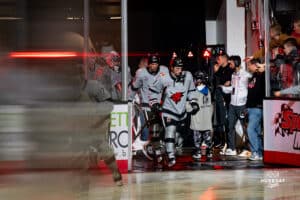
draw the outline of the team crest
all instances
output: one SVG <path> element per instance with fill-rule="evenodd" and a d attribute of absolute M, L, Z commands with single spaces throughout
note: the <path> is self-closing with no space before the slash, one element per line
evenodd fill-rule
<path fill-rule="evenodd" d="M 181 101 L 181 99 L 184 95 L 183 96 L 183 92 L 177 92 L 173 94 L 172 94 L 171 98 L 176 104 Z"/>
<path fill-rule="evenodd" d="M 160 72 L 160 76 L 163 77 L 167 74 L 163 72 Z"/>

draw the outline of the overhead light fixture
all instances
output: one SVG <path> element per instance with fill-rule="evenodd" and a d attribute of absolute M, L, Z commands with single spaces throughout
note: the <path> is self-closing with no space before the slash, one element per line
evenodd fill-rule
<path fill-rule="evenodd" d="M 119 20 L 123 18 L 120 16 L 115 16 L 113 17 L 109 17 L 110 20 Z"/>
<path fill-rule="evenodd" d="M 2 16 L 4 17 L 0 17 L 0 20 L 20 20 L 24 18 L 16 17 L 12 17 Z"/>
<path fill-rule="evenodd" d="M 193 51 L 189 51 L 187 56 L 190 58 L 194 56 L 192 52 Z"/>
<path fill-rule="evenodd" d="M 83 17 L 67 17 L 67 20 L 83 20 Z"/>

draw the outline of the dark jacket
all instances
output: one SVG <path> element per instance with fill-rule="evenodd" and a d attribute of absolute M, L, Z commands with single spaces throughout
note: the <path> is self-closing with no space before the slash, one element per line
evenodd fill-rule
<path fill-rule="evenodd" d="M 249 79 L 248 88 L 247 102 L 246 104 L 247 108 L 262 108 L 263 104 L 263 99 L 265 96 L 265 73 L 255 72 L 250 80 Z"/>

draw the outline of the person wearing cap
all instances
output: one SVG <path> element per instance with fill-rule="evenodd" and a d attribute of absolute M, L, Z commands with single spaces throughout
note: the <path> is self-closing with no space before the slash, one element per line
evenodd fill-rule
<path fill-rule="evenodd" d="M 168 167 L 173 167 L 176 163 L 176 158 L 175 153 L 176 146 L 181 146 L 183 142 L 182 138 L 179 136 L 181 131 L 179 130 L 185 127 L 185 120 L 187 116 L 186 107 L 187 102 L 190 102 L 191 106 L 191 114 L 195 114 L 199 111 L 199 106 L 196 102 L 196 91 L 194 83 L 192 74 L 188 71 L 183 71 L 183 60 L 178 57 L 171 61 L 169 71 L 171 72 L 163 76 L 158 76 L 150 88 L 151 93 L 149 102 L 151 107 L 152 111 L 156 113 L 161 113 L 162 118 L 165 131 L 164 138 L 165 146 L 165 150 L 167 155 L 167 159 Z M 162 102 L 162 105 L 159 103 Z M 162 96 L 161 94 L 165 94 Z"/>
<path fill-rule="evenodd" d="M 142 131 L 140 141 L 143 147 L 142 150 L 146 157 L 152 161 L 154 156 L 159 163 L 162 159 L 159 142 L 160 132 L 160 124 L 161 120 L 155 115 L 156 113 L 151 112 L 149 104 L 149 97 L 152 92 L 148 89 L 158 77 L 162 76 L 166 76 L 169 72 L 168 67 L 160 65 L 160 59 L 157 54 L 153 54 L 148 56 L 148 66 L 145 68 L 139 68 L 129 87 L 129 101 L 132 102 L 135 98 L 136 94 L 138 94 L 140 99 L 139 101 L 143 114 L 145 123 L 149 123 L 149 131 L 147 125 Z M 149 136 L 149 132 L 150 134 L 152 142 L 148 144 Z M 153 154 L 153 150 L 149 148 L 155 148 L 155 153 Z M 161 98 L 161 94 L 159 94 L 158 98 Z"/>

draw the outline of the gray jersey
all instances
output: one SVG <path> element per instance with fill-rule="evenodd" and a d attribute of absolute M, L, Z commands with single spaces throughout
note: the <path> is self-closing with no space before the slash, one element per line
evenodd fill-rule
<path fill-rule="evenodd" d="M 186 101 L 196 101 L 195 92 L 195 86 L 193 80 L 192 74 L 187 71 L 183 71 L 180 80 L 176 80 L 169 72 L 167 75 L 158 77 L 153 84 L 150 89 L 152 91 L 152 95 L 150 95 L 150 104 L 160 102 L 160 95 L 163 91 L 163 95 L 162 99 L 163 103 L 162 107 L 163 109 L 162 113 L 163 117 L 169 117 L 175 120 L 183 120 L 186 116 Z"/>
<path fill-rule="evenodd" d="M 138 69 L 129 89 L 129 100 L 133 100 L 137 91 L 139 91 L 140 101 L 141 102 L 143 107 L 148 107 L 149 105 L 149 96 L 150 96 L 152 92 L 148 90 L 150 89 L 149 88 L 158 77 L 163 77 L 168 75 L 169 73 L 168 68 L 164 66 L 159 66 L 158 72 L 156 74 L 152 74 L 145 68 Z M 157 98 L 161 99 L 161 94 L 159 94 Z"/>
<path fill-rule="evenodd" d="M 196 114 L 191 116 L 190 127 L 193 130 L 203 131 L 212 130 L 212 120 L 213 106 L 211 100 L 211 94 L 209 90 L 208 91 L 207 95 L 203 94 L 198 89 L 195 93 L 197 98 L 197 102 L 200 108 L 200 109 Z M 192 108 L 190 104 L 187 104 L 187 112 L 192 111 Z"/>
<path fill-rule="evenodd" d="M 112 74 L 111 76 L 112 70 L 105 66 L 97 66 L 94 71 L 90 71 L 89 73 L 89 80 L 87 80 L 87 84 L 85 88 L 85 92 L 88 94 L 89 98 L 93 100 L 94 101 L 101 102 L 110 99 L 112 99 L 112 91 L 113 87 Z"/>
<path fill-rule="evenodd" d="M 117 88 L 117 85 L 120 84 L 121 86 L 122 82 L 122 76 L 121 72 L 118 71 L 110 70 L 111 71 L 111 75 L 112 87 L 113 85 L 111 93 L 112 95 L 112 99 L 115 100 L 121 100 L 121 95 L 122 97 L 121 90 L 120 92 Z"/>

